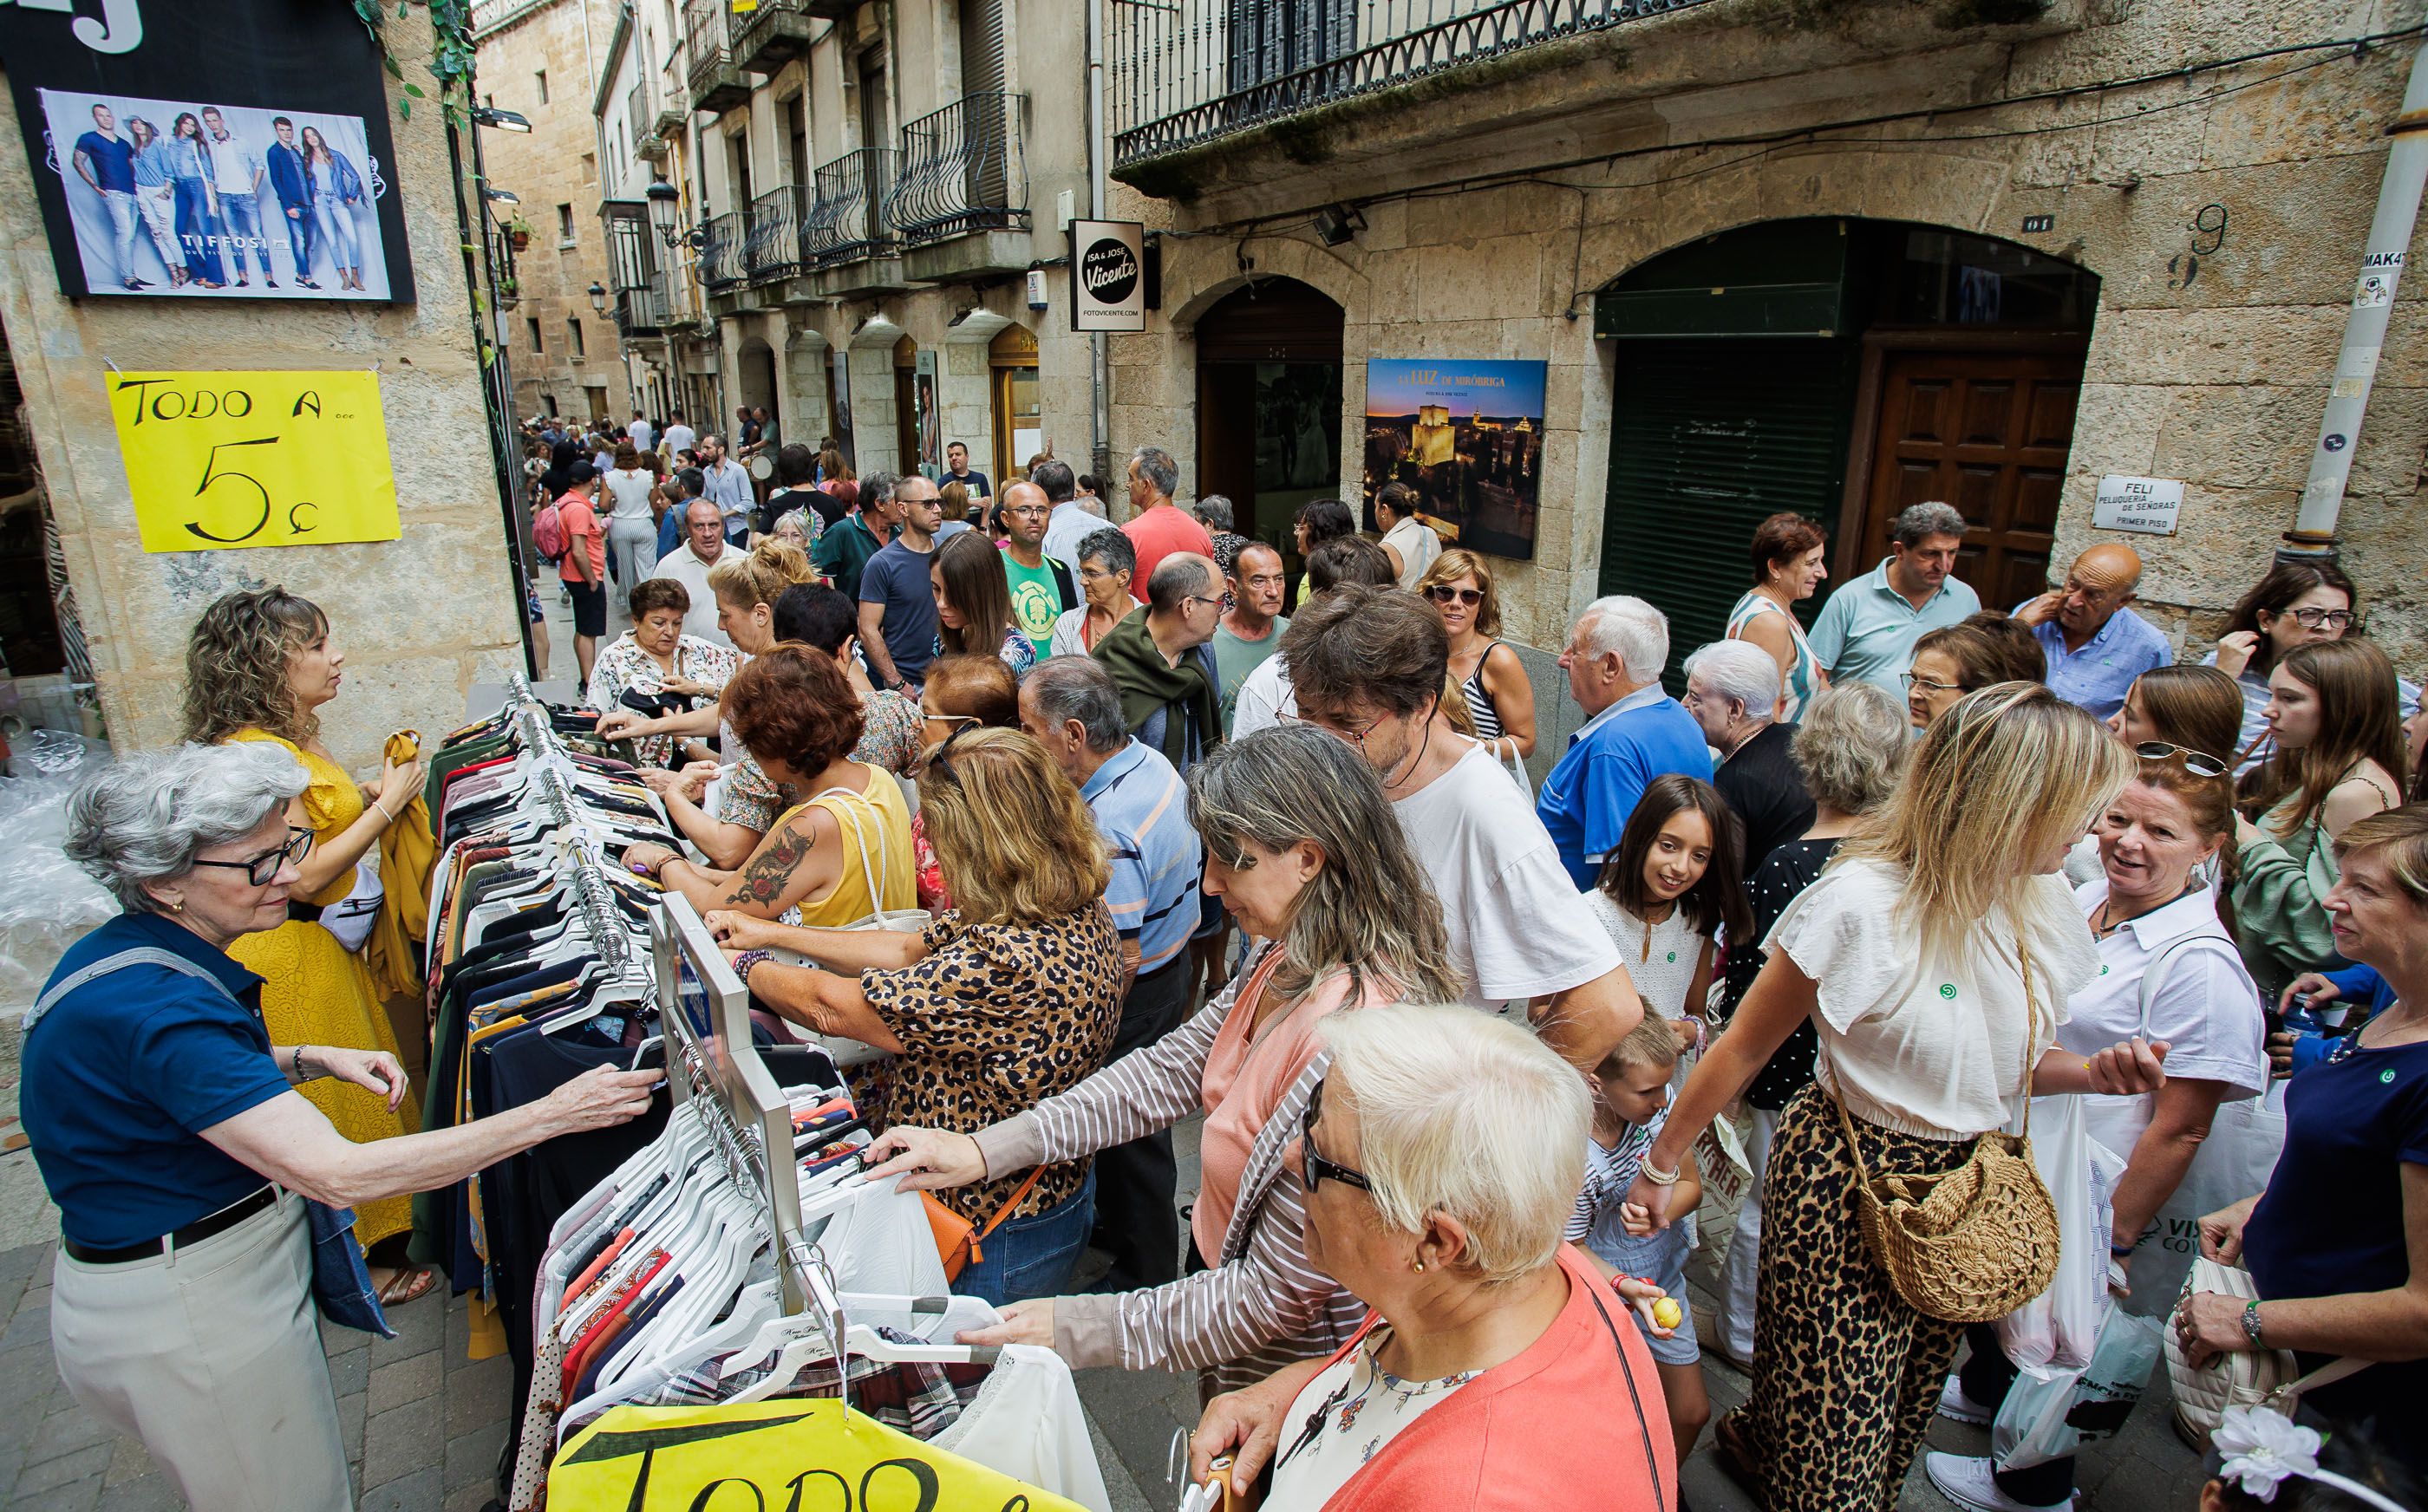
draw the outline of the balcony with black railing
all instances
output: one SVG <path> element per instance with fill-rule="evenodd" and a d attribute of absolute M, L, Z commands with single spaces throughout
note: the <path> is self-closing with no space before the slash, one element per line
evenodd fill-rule
<path fill-rule="evenodd" d="M 730 24 L 731 44 L 736 64 L 757 73 L 772 74 L 789 61 L 808 52 L 814 7 L 807 0 L 758 0 L 754 8 L 734 13 Z"/>
<path fill-rule="evenodd" d="M 1115 167 L 1129 167 L 1311 109 L 1510 55 L 1519 50 L 1699 5 L 1703 0 L 1115 0 L 1111 95 Z"/>
<path fill-rule="evenodd" d="M 1022 127 L 1025 97 L 1015 93 L 974 93 L 903 126 L 900 171 L 886 204 L 886 218 L 906 246 L 916 246 L 978 232 L 1027 230 L 1029 218 Z"/>
<path fill-rule="evenodd" d="M 657 134 L 646 73 L 635 78 L 628 93 L 626 122 L 634 154 L 642 160 L 659 165 L 665 163 L 668 149 L 667 143 Z"/>
<path fill-rule="evenodd" d="M 698 272 L 701 284 L 714 294 L 743 282 L 747 277 L 743 256 L 746 240 L 746 216 L 740 211 L 711 217 L 702 227 L 703 239 L 698 251 Z"/>
<path fill-rule="evenodd" d="M 801 249 L 805 266 L 816 275 L 819 293 L 826 297 L 847 297 L 904 288 L 898 244 L 884 211 L 898 174 L 899 155 L 891 148 L 870 148 L 853 152 L 817 168 L 803 219 Z"/>
<path fill-rule="evenodd" d="M 683 9 L 685 72 L 692 107 L 696 110 L 722 112 L 746 102 L 750 92 L 747 77 L 735 59 L 731 43 L 728 0 L 686 0 Z"/>
<path fill-rule="evenodd" d="M 615 297 L 615 312 L 619 337 L 628 340 L 659 336 L 669 322 L 669 303 L 664 289 L 663 277 L 657 277 L 648 287 L 616 290 Z"/>
<path fill-rule="evenodd" d="M 743 259 L 746 275 L 754 284 L 779 281 L 792 276 L 801 269 L 802 200 L 798 188 L 788 183 L 756 196 L 747 212 Z"/>

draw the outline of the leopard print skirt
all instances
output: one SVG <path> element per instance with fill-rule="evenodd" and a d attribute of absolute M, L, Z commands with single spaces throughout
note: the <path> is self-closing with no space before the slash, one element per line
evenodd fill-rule
<path fill-rule="evenodd" d="M 1754 1470 L 1765 1487 L 1767 1512 L 1892 1512 L 1964 1334 L 1962 1325 L 1925 1317 L 1899 1299 L 1862 1237 L 1854 1205 L 1855 1175 L 1832 1104 L 1817 1086 L 1808 1085 L 1786 1105 L 1775 1134 L 1764 1181 L 1752 1392 L 1742 1421 Z M 1974 1142 L 1939 1142 L 1886 1130 L 1856 1119 L 1854 1126 L 1866 1169 L 1929 1174 L 1954 1169 L 1969 1157 Z"/>

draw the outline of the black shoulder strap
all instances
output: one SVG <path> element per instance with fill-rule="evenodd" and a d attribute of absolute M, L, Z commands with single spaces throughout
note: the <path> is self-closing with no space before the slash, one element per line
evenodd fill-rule
<path fill-rule="evenodd" d="M 1064 612 L 1078 607 L 1081 601 L 1070 567 L 1058 559 L 1048 556 L 1044 559 L 1052 570 L 1059 601 Z"/>

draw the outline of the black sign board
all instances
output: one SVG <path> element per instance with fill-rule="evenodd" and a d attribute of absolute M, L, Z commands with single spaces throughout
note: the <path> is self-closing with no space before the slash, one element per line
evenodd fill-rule
<path fill-rule="evenodd" d="M 74 297 L 409 302 L 415 299 L 378 47 L 351 6 L 333 0 L 21 0 L 0 6 L 0 42 L 62 292 Z"/>

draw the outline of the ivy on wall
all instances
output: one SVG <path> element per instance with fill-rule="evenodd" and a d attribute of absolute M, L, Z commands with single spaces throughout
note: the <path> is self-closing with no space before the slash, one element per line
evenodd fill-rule
<path fill-rule="evenodd" d="M 465 125 L 474 69 L 474 51 L 471 36 L 471 0 L 396 0 L 396 18 L 404 19 L 418 5 L 430 15 L 435 42 L 426 69 L 437 80 L 439 105 L 451 124 Z M 414 101 L 429 98 L 423 87 L 406 78 L 403 68 L 388 42 L 385 27 L 386 19 L 383 0 L 353 0 L 354 9 L 378 46 L 386 71 L 402 83 L 404 98 L 399 99 L 400 119 L 409 120 Z"/>

